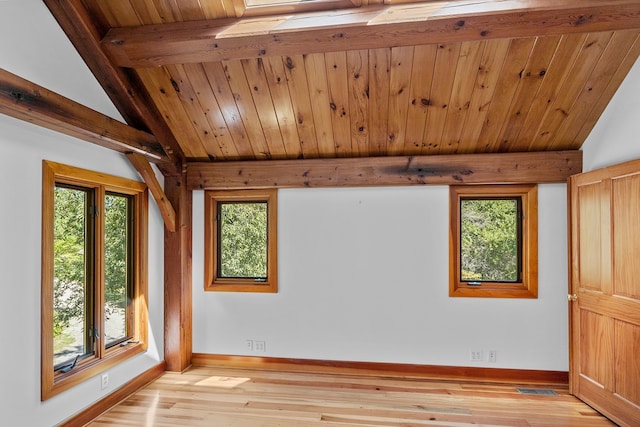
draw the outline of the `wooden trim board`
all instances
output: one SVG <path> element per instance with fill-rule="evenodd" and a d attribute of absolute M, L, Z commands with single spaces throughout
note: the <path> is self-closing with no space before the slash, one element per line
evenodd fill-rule
<path fill-rule="evenodd" d="M 248 369 L 286 371 L 292 372 L 345 374 L 346 375 L 385 376 L 401 378 L 427 378 L 437 380 L 494 383 L 538 384 L 568 386 L 568 372 L 562 371 L 533 370 L 463 367 L 389 363 L 338 361 L 265 357 L 238 356 L 197 353 L 192 354 L 192 366 L 209 366 Z"/>
<path fill-rule="evenodd" d="M 160 377 L 165 372 L 165 363 L 163 361 L 134 378 L 113 392 L 59 424 L 59 427 L 83 426 L 90 422 L 128 397 L 151 382 Z"/>

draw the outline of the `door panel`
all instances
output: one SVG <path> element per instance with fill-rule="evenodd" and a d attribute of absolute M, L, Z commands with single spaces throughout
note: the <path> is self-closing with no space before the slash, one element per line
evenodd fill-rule
<path fill-rule="evenodd" d="M 616 361 L 615 365 L 624 369 L 616 369 L 616 392 L 623 398 L 630 402 L 640 403 L 640 326 L 631 324 L 626 322 L 616 321 L 615 334 Z"/>
<path fill-rule="evenodd" d="M 640 228 L 639 224 L 640 218 L 640 174 L 613 180 L 612 190 L 614 230 L 613 234 L 614 284 L 614 295 L 640 299 L 640 262 L 624 262 L 626 254 L 640 254 Z"/>
<path fill-rule="evenodd" d="M 613 383 L 611 370 L 608 368 L 613 364 L 614 348 L 614 338 L 612 333 L 612 329 L 609 324 L 610 320 L 606 316 L 585 310 L 581 310 L 580 315 L 580 331 L 589 331 L 589 334 L 583 334 L 580 344 L 581 363 L 580 370 L 581 374 L 598 384 L 604 387 Z"/>
<path fill-rule="evenodd" d="M 571 293 L 578 295 L 571 308 L 571 388 L 573 393 L 620 425 L 640 426 L 640 160 L 570 177 L 569 181 L 571 234 Z"/>
<path fill-rule="evenodd" d="M 580 267 L 579 271 L 582 287 L 596 291 L 601 291 L 601 273 L 600 269 L 601 245 L 601 232 L 600 227 L 601 221 L 600 208 L 600 182 L 593 184 L 581 186 L 578 190 L 579 198 L 580 227 L 578 231 L 579 235 L 580 248 L 579 248 L 581 256 L 579 262 Z"/>

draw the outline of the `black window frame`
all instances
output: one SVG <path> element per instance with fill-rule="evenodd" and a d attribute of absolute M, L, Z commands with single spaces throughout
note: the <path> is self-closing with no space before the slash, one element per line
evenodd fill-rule
<path fill-rule="evenodd" d="M 460 198 L 459 209 L 460 209 L 459 216 L 461 223 L 463 218 L 463 203 L 466 201 L 514 201 L 516 206 L 516 239 L 517 277 L 513 280 L 500 280 L 464 279 L 462 271 L 463 264 L 461 261 L 458 266 L 459 270 L 458 273 L 461 281 L 473 286 L 484 283 L 521 283 L 523 275 L 523 220 L 524 220 L 522 196 L 498 196 L 476 197 L 465 196 Z M 458 236 L 458 246 L 462 247 L 463 232 L 460 224 L 461 231 Z"/>

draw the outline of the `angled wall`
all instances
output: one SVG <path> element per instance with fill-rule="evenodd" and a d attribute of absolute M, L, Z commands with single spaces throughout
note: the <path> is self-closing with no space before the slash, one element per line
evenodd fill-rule
<path fill-rule="evenodd" d="M 626 161 L 640 158 L 640 58 L 635 64 L 618 90 L 591 133 L 583 145 L 582 149 L 584 157 L 584 172 Z"/>

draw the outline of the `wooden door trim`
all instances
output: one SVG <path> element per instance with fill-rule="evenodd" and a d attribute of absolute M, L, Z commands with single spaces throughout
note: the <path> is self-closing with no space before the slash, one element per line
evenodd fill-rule
<path fill-rule="evenodd" d="M 574 225 L 574 213 L 578 212 L 576 204 L 577 198 L 574 189 L 576 185 L 576 175 L 568 177 L 567 184 L 567 206 L 568 260 L 568 295 L 578 294 L 574 287 L 577 282 L 578 267 L 574 255 L 574 251 L 578 247 L 577 236 L 573 229 Z M 576 395 L 579 386 L 577 375 L 575 375 L 574 363 L 578 360 L 575 356 L 578 350 L 574 337 L 574 322 L 576 318 L 577 304 L 570 301 L 568 307 L 568 316 L 569 358 L 569 370 L 568 374 L 569 386 L 569 391 L 572 395 Z"/>

